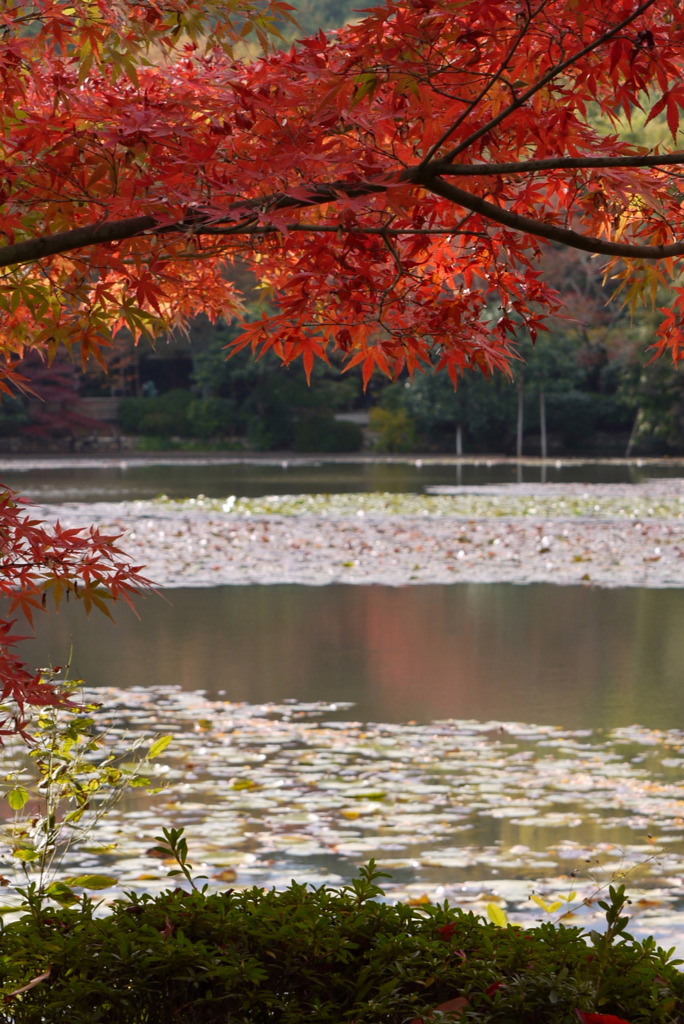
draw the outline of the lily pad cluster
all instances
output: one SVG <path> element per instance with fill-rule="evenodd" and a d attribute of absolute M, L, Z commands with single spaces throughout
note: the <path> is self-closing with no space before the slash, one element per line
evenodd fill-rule
<path fill-rule="evenodd" d="M 124 534 L 123 544 L 133 560 L 146 565 L 148 574 L 159 586 L 195 586 L 293 583 L 311 585 L 334 583 L 401 585 L 471 582 L 552 583 L 610 587 L 621 586 L 680 587 L 684 584 L 684 496 L 679 480 L 665 480 L 636 485 L 582 485 L 560 484 L 456 489 L 454 493 L 424 494 L 381 494 L 285 495 L 257 498 L 210 498 L 62 505 L 44 509 L 47 515 L 72 527 L 94 522 L 108 531 Z"/>
<path fill-rule="evenodd" d="M 160 858 L 153 841 L 160 822 L 185 827 L 192 856 L 211 888 L 287 885 L 293 877 L 302 882 L 338 884 L 350 879 L 359 865 L 373 858 L 392 875 L 387 898 L 419 905 L 448 898 L 455 905 L 482 910 L 494 902 L 522 921 L 540 917 L 539 895 L 553 902 L 557 894 L 575 890 L 577 896 L 561 909 L 566 921 L 591 919 L 605 884 L 626 879 L 633 896 L 634 927 L 668 936 L 682 931 L 684 908 L 680 882 L 684 874 L 684 781 L 684 731 L 628 728 L 594 732 L 524 724 L 448 720 L 427 724 L 370 724 L 350 720 L 353 708 L 329 704 L 231 704 L 169 687 L 102 692 L 109 739 L 118 744 L 139 732 L 173 734 L 176 739 L 161 755 L 155 784 L 164 786 L 156 795 L 134 789 L 99 823 L 86 848 L 75 849 L 61 864 L 65 873 L 104 872 L 119 878 L 119 890 L 160 891 L 173 865 Z M 7 862 L 3 874 L 12 877 L 12 864 Z"/>
<path fill-rule="evenodd" d="M 170 499 L 164 496 L 158 499 L 159 506 L 185 511 L 198 510 L 230 513 L 237 516 L 295 516 L 304 515 L 327 516 L 409 516 L 512 517 L 564 518 L 571 516 L 615 519 L 654 518 L 679 519 L 684 518 L 684 496 L 677 481 L 653 481 L 642 485 L 581 485 L 565 484 L 489 486 L 480 488 L 456 487 L 432 487 L 429 494 L 391 493 L 354 493 L 275 495 L 260 497 L 247 497 Z"/>

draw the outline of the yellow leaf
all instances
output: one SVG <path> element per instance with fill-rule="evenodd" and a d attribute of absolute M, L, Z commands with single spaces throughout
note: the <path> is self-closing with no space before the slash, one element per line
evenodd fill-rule
<path fill-rule="evenodd" d="M 24 848 L 22 849 L 18 849 L 14 851 L 14 856 L 22 862 L 29 863 L 37 860 L 41 857 L 38 851 L 28 848 Z"/>
<path fill-rule="evenodd" d="M 73 876 L 65 879 L 65 885 L 74 886 L 91 890 L 99 890 L 110 887 L 117 884 L 118 879 L 113 876 L 94 874 L 86 874 L 78 876 Z"/>
<path fill-rule="evenodd" d="M 243 779 L 237 779 L 232 785 L 233 790 L 253 790 L 262 788 L 261 784 L 249 778 L 245 778 Z"/>
<path fill-rule="evenodd" d="M 508 919 L 505 911 L 494 903 L 489 903 L 487 906 L 487 913 L 490 921 L 498 927 L 503 928 L 508 927 Z"/>
<path fill-rule="evenodd" d="M 158 738 L 151 746 L 147 754 L 148 759 L 153 759 L 157 757 L 165 751 L 173 739 L 173 735 L 165 735 Z"/>
<path fill-rule="evenodd" d="M 9 792 L 7 799 L 13 811 L 21 811 L 30 799 L 30 792 L 24 787 L 18 786 Z"/>

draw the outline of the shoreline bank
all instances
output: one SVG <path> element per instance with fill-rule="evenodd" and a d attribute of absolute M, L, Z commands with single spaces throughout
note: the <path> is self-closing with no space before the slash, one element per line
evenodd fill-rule
<path fill-rule="evenodd" d="M 684 456 L 670 457 L 563 457 L 543 459 L 537 456 L 524 456 L 520 458 L 488 453 L 459 456 L 447 453 L 302 453 L 289 451 L 257 452 L 168 451 L 148 452 L 126 450 L 88 454 L 73 454 L 57 453 L 0 455 L 0 473 L 48 469 L 97 468 L 120 465 L 195 465 L 214 464 L 230 466 L 255 465 L 356 465 L 387 464 L 415 466 L 493 467 L 500 465 L 554 469 L 576 466 L 633 466 L 637 468 L 678 468 L 684 470 Z"/>

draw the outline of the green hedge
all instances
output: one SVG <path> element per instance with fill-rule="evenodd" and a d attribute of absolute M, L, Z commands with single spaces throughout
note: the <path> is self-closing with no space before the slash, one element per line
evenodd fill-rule
<path fill-rule="evenodd" d="M 239 416 L 236 402 L 231 399 L 218 397 L 194 398 L 189 392 L 178 389 L 153 398 L 126 398 L 121 401 L 119 409 L 119 423 L 125 433 L 157 439 L 166 439 L 177 436 L 208 441 L 243 433 L 245 425 Z M 272 403 L 267 415 L 252 415 L 247 422 L 247 439 L 249 444 L 257 449 L 288 448 L 305 452 L 351 452 L 361 450 L 363 443 L 363 433 L 360 427 L 350 422 L 337 420 L 327 411 L 303 411 L 296 424 L 289 406 Z"/>
<path fill-rule="evenodd" d="M 228 436 L 237 432 L 238 419 L 235 402 L 229 398 L 213 397 L 193 399 L 188 408 L 187 415 L 190 435 L 195 438 L 204 439 L 214 439 Z"/>
<path fill-rule="evenodd" d="M 119 408 L 119 423 L 124 433 L 158 436 L 187 435 L 189 427 L 188 412 L 193 396 L 187 391 L 176 389 L 157 397 L 151 398 L 126 398 L 121 401 Z"/>
<path fill-rule="evenodd" d="M 304 452 L 354 452 L 361 450 L 363 443 L 363 433 L 360 427 L 353 422 L 336 420 L 331 414 L 315 411 L 301 417 L 295 427 L 293 445 L 294 450 Z"/>
<path fill-rule="evenodd" d="M 294 883 L 284 892 L 257 889 L 212 893 L 175 889 L 154 897 L 130 895 L 117 903 L 109 916 L 96 918 L 88 899 L 77 909 L 51 909 L 36 899 L 25 917 L 5 927 L 0 936 L 0 979 L 5 996 L 0 1020 L 9 1024 L 166 1024 L 175 1021 L 191 1024 L 403 1024 L 427 1018 L 442 1004 L 453 1000 L 451 1020 L 497 1024 L 577 1024 L 578 1012 L 612 1014 L 633 1024 L 673 1024 L 684 1012 L 684 977 L 651 939 L 641 943 L 626 935 L 622 887 L 605 902 L 607 932 L 586 934 L 581 928 L 543 924 L 530 928 L 498 927 L 473 915 L 444 906 L 390 905 L 376 900 L 380 894 L 371 864 L 350 887 L 313 889 Z M 34 980 L 40 979 L 17 996 L 7 996 Z"/>

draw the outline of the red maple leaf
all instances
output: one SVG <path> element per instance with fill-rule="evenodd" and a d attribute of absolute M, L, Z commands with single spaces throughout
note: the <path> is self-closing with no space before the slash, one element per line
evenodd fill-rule
<path fill-rule="evenodd" d="M 631 1024 L 629 1022 L 612 1014 L 586 1012 L 578 1010 L 575 1011 L 582 1024 Z"/>

